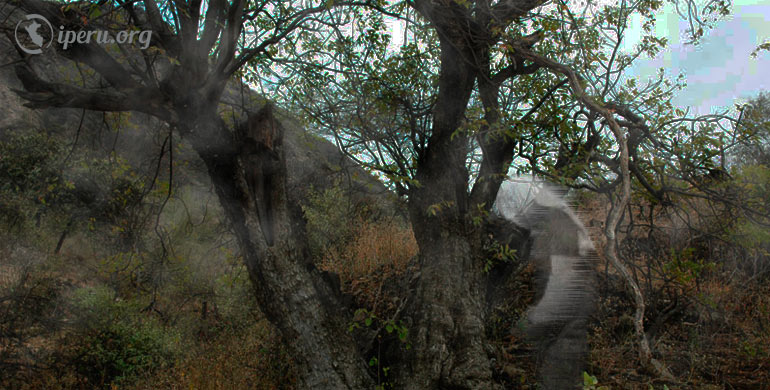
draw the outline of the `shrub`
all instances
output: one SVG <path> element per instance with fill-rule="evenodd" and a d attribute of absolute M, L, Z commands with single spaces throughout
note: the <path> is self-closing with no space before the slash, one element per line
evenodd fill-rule
<path fill-rule="evenodd" d="M 76 327 L 67 344 L 63 358 L 68 364 L 73 366 L 81 381 L 102 386 L 110 384 L 120 384 L 134 379 L 139 374 L 167 367 L 172 364 L 175 354 L 177 339 L 174 334 L 151 318 L 143 316 L 138 302 L 122 301 L 116 298 L 113 291 L 104 287 L 76 289 L 73 298 L 74 310 L 79 316 Z"/>
<path fill-rule="evenodd" d="M 0 142 L 0 221 L 14 228 L 21 229 L 30 216 L 35 213 L 35 209 L 52 201 L 59 193 L 64 183 L 61 178 L 58 157 L 61 151 L 61 144 L 45 134 L 39 133 L 23 134 L 12 134 L 7 141 Z"/>
<path fill-rule="evenodd" d="M 364 221 L 358 223 L 355 234 L 347 245 L 329 251 L 324 255 L 321 268 L 332 271 L 340 275 L 344 280 L 348 280 L 368 275 L 379 269 L 384 267 L 397 272 L 401 272 L 405 270 L 411 258 L 417 254 L 417 245 L 411 229 L 401 226 L 397 221 L 388 221 L 374 222 Z"/>
<path fill-rule="evenodd" d="M 258 389 L 271 390 L 296 388 L 296 381 L 291 360 L 280 339 L 265 321 L 259 321 L 241 329 L 229 329 L 210 340 L 200 340 L 187 346 L 184 356 L 180 357 L 174 367 L 167 370 L 158 370 L 125 388 L 132 390 L 188 389 L 224 390 L 237 389 Z"/>
<path fill-rule="evenodd" d="M 49 275 L 30 264 L 14 264 L 14 257 L 0 246 L 0 259 L 7 263 L 0 262 L 0 388 L 18 388 L 24 380 L 29 368 L 35 366 L 29 362 L 45 358 L 46 351 L 33 341 L 51 337 L 58 329 L 59 322 L 56 316 L 56 303 L 60 291 L 59 284 Z"/>
<path fill-rule="evenodd" d="M 321 192 L 310 191 L 308 204 L 303 207 L 307 225 L 309 246 L 314 256 L 320 260 L 320 268 L 340 275 L 346 281 L 368 275 L 380 268 L 386 267 L 398 272 L 405 270 L 409 260 L 417 254 L 417 245 L 411 229 L 403 222 L 395 218 L 374 218 L 365 206 L 355 205 L 350 198 L 338 185 Z"/>
<path fill-rule="evenodd" d="M 302 206 L 303 213 L 307 221 L 308 246 L 314 256 L 322 257 L 325 252 L 342 246 L 344 242 L 350 239 L 353 233 L 353 223 L 355 219 L 355 213 L 350 199 L 339 186 L 334 186 L 321 192 L 311 189 L 307 193 L 307 204 Z"/>
<path fill-rule="evenodd" d="M 135 327 L 124 324 L 115 324 L 105 329 L 93 329 L 80 339 L 74 351 L 76 357 L 73 362 L 79 375 L 90 383 L 103 385 L 113 383 L 120 383 L 135 376 L 140 373 L 166 367 L 172 362 L 173 354 L 166 346 L 163 339 L 163 329 L 145 324 Z"/>

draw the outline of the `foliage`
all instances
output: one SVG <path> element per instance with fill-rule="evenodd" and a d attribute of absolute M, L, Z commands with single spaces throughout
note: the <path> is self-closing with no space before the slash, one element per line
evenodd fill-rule
<path fill-rule="evenodd" d="M 31 218 L 38 213 L 48 204 L 55 203 L 57 199 L 72 184 L 66 182 L 61 175 L 61 152 L 63 148 L 61 142 L 49 135 L 39 132 L 15 132 L 10 134 L 8 140 L 0 142 L 0 221 L 10 227 L 20 229 Z"/>
<path fill-rule="evenodd" d="M 704 277 L 704 273 L 715 268 L 715 263 L 706 261 L 702 259 L 694 259 L 694 248 L 686 248 L 678 252 L 672 248 L 669 257 L 670 261 L 664 265 L 664 272 L 674 278 L 680 284 L 685 285 Z"/>
<path fill-rule="evenodd" d="M 233 254 L 219 220 L 212 218 L 199 189 L 191 188 L 176 190 L 173 197 L 159 207 L 169 188 L 161 179 L 153 184 L 149 177 L 117 154 L 102 158 L 88 151 L 65 158 L 57 138 L 29 130 L 12 136 L 0 145 L 1 207 L 14 206 L 22 219 L 4 219 L 0 243 L 0 349 L 0 388 L 51 388 L 55 389 L 124 387 L 189 360 L 193 352 L 180 347 L 182 339 L 195 341 L 196 337 L 230 337 L 254 325 L 257 313 L 242 261 Z M 68 236 L 68 244 L 61 253 L 50 255 L 55 239 Z M 274 377 L 261 383 L 278 383 L 289 374 L 276 368 Z M 265 354 L 276 363 L 286 364 L 285 352 Z M 264 333 L 259 334 L 260 343 L 269 337 Z M 220 351 L 220 359 L 226 359 L 228 351 Z M 61 221 L 74 221 L 65 227 Z"/>
<path fill-rule="evenodd" d="M 675 196 L 668 203 L 660 204 L 647 197 L 637 196 L 626 211 L 626 219 L 619 235 L 623 255 L 643 291 L 647 309 L 645 313 L 645 332 L 658 346 L 656 353 L 672 365 L 706 376 L 719 372 L 714 382 L 725 385 L 753 387 L 766 380 L 764 374 L 731 374 L 728 368 L 747 360 L 755 364 L 768 360 L 762 350 L 749 347 L 766 343 L 765 320 L 758 320 L 766 310 L 763 284 L 767 277 L 766 194 L 764 166 L 728 156 L 729 174 L 712 174 L 695 180 L 678 182 L 679 188 L 688 188 L 695 197 Z M 610 274 L 609 275 L 599 317 L 605 317 L 597 328 L 593 343 L 594 364 L 605 378 L 630 367 L 616 356 L 624 350 L 632 325 L 631 319 L 628 307 L 617 302 L 615 294 L 624 293 Z"/>
<path fill-rule="evenodd" d="M 43 272 L 38 264 L 31 263 L 23 264 L 23 260 L 18 262 L 5 246 L 0 244 L 0 255 L 3 259 L 0 269 L 0 388 L 13 388 L 23 381 L 23 376 L 19 374 L 19 363 L 30 357 L 42 361 L 47 358 L 47 353 L 29 345 L 32 340 L 50 337 L 60 326 L 61 320 L 56 313 L 57 302 L 61 293 L 61 288 L 55 278 L 47 272 Z"/>
<path fill-rule="evenodd" d="M 39 131 L 11 133 L 8 141 L 0 142 L 0 221 L 18 232 L 35 230 L 26 225 L 34 219 L 35 228 L 40 228 L 43 215 L 51 214 L 48 227 L 61 232 L 60 242 L 81 224 L 93 230 L 98 225 L 107 224 L 110 228 L 113 238 L 124 245 L 137 237 L 151 215 L 152 207 L 147 207 L 143 202 L 146 195 L 149 179 L 130 166 L 125 158 L 114 155 L 104 157 L 90 156 L 86 153 L 73 156 L 74 149 L 65 154 L 63 142 L 56 137 Z"/>
<path fill-rule="evenodd" d="M 400 346 L 407 350 L 411 349 L 411 345 L 408 340 L 409 330 L 403 322 L 399 320 L 379 318 L 376 314 L 366 309 L 357 309 L 354 318 L 347 331 L 352 332 L 363 327 L 374 329 L 377 345 L 376 350 L 368 360 L 368 366 L 377 371 L 377 384 L 376 389 L 381 390 L 394 388 L 394 384 L 389 377 L 392 367 L 385 361 L 387 358 L 382 352 L 384 348 L 394 341 L 394 336 L 400 342 Z"/>
<path fill-rule="evenodd" d="M 192 389 L 210 389 L 214 390 L 247 389 L 271 390 L 282 389 L 296 389 L 296 382 L 292 362 L 279 337 L 263 319 L 245 327 L 223 332 L 209 339 L 201 340 L 192 339 L 187 342 L 184 355 L 179 357 L 174 366 L 164 370 L 158 370 L 150 375 L 144 375 L 131 385 L 123 387 L 129 390 Z"/>
<path fill-rule="evenodd" d="M 734 162 L 732 173 L 732 180 L 727 183 L 724 190 L 737 206 L 729 210 L 735 215 L 732 229 L 725 231 L 723 236 L 745 250 L 746 261 L 752 263 L 751 272 L 761 275 L 770 273 L 770 235 L 767 230 L 770 223 L 770 156 L 770 93 L 763 92 L 749 101 L 743 112 L 749 135 L 733 152 Z"/>
<path fill-rule="evenodd" d="M 399 219 L 377 218 L 370 214 L 365 206 L 357 210 L 352 207 L 354 203 L 340 186 L 334 186 L 322 192 L 309 190 L 307 204 L 303 205 L 303 210 L 307 223 L 309 247 L 318 260 L 321 268 L 335 272 L 347 281 L 367 275 L 382 267 L 389 268 L 397 272 L 404 272 L 409 261 L 417 254 L 417 246 L 411 231 Z"/>
<path fill-rule="evenodd" d="M 407 349 L 411 347 L 407 344 L 408 330 L 404 324 L 400 320 L 397 324 L 393 319 L 381 319 L 375 314 L 366 309 L 357 309 L 355 316 L 357 318 L 364 318 L 360 321 L 354 320 L 349 326 L 349 330 L 350 332 L 361 327 L 361 325 L 368 327 L 374 327 L 381 330 L 385 330 L 388 335 L 396 335 L 401 342 L 405 343 Z"/>
<path fill-rule="evenodd" d="M 318 26 L 319 32 L 300 36 L 302 44 L 283 45 L 279 48 L 285 58 L 276 68 L 253 70 L 270 74 L 261 80 L 267 88 L 337 143 L 352 157 L 363 165 L 382 172 L 392 186 L 402 194 L 419 185 L 415 178 L 416 164 L 430 137 L 440 69 L 438 37 L 419 12 L 413 13 L 402 3 L 389 8 L 403 17 L 404 37 L 396 47 L 397 38 L 389 35 L 380 13 L 338 11 L 341 20 L 353 26 L 351 32 L 336 26 Z M 654 56 L 668 43 L 654 34 L 655 16 L 664 3 L 653 1 L 615 4 L 569 4 L 564 2 L 535 9 L 525 17 L 501 31 L 492 31 L 499 44 L 491 46 L 491 75 L 517 63 L 510 43 L 539 30 L 544 36 L 536 50 L 581 72 L 590 95 L 631 109 L 650 123 L 645 135 L 633 146 L 639 149 L 632 164 L 638 164 L 652 188 L 666 188 L 668 175 L 710 169 L 729 137 L 729 117 L 720 115 L 692 118 L 671 104 L 673 93 L 686 85 L 682 76 L 670 81 L 661 68 L 659 76 L 646 82 L 625 76 L 633 61 L 643 55 Z M 546 71 L 506 79 L 496 97 L 500 107 L 482 107 L 480 92 L 475 90 L 466 108 L 466 121 L 454 134 L 472 134 L 466 160 L 472 179 L 478 174 L 481 152 L 479 137 L 489 136 L 497 142 L 509 139 L 516 146 L 513 169 L 545 175 L 565 184 L 587 187 L 599 191 L 611 185 L 614 167 L 612 157 L 617 149 L 602 118 L 589 112 L 564 89 L 566 81 Z M 707 15 L 690 24 L 692 39 L 697 41 L 708 24 L 724 15 L 725 7 L 707 7 Z M 630 20 L 638 16 L 642 20 L 643 32 L 640 42 L 630 51 L 621 50 Z M 489 123 L 488 112 L 493 109 L 498 111 L 499 123 Z"/>
<path fill-rule="evenodd" d="M 586 372 L 583 372 L 583 390 L 609 390 L 609 387 L 605 386 L 598 386 L 598 380 L 595 376 L 591 375 Z"/>
<path fill-rule="evenodd" d="M 762 92 L 740 107 L 743 121 L 747 129 L 745 137 L 736 148 L 733 153 L 735 164 L 739 166 L 764 165 L 770 164 L 770 92 Z"/>
<path fill-rule="evenodd" d="M 38 132 L 25 133 L 15 132 L 10 135 L 9 140 L 0 143 L 0 174 L 2 186 L 0 190 L 4 192 L 14 191 L 20 193 L 32 192 L 44 196 L 45 191 L 49 191 L 48 186 L 60 182 L 58 156 L 62 149 L 61 144 L 52 137 L 46 134 Z"/>
<path fill-rule="evenodd" d="M 489 248 L 487 248 L 488 254 L 483 270 L 484 273 L 488 273 L 492 269 L 499 264 L 513 262 L 517 261 L 516 250 L 510 248 L 509 244 L 502 244 L 495 240 L 490 240 L 488 244 Z"/>
<path fill-rule="evenodd" d="M 368 275 L 381 268 L 386 268 L 398 273 L 405 271 L 409 262 L 416 256 L 418 248 L 411 230 L 405 227 L 399 221 L 392 221 L 370 222 L 366 221 L 360 223 L 354 237 L 338 252 L 329 252 L 325 258 L 323 264 L 331 269 L 340 271 L 340 275 L 347 279 Z"/>
<path fill-rule="evenodd" d="M 691 118 L 671 104 L 672 92 L 684 85 L 683 80 L 670 81 L 663 75 L 645 85 L 623 76 L 638 55 L 656 55 L 667 43 L 651 34 L 661 1 L 623 2 L 619 4 L 553 2 L 534 9 L 508 25 L 479 24 L 486 36 L 467 41 L 490 42 L 483 53 L 489 72 L 473 76 L 480 86 L 492 75 L 508 69 L 520 70 L 525 63 L 516 44 L 528 37 L 541 36 L 533 51 L 581 74 L 571 92 L 614 104 L 606 118 L 564 89 L 566 82 L 559 73 L 537 72 L 503 80 L 490 103 L 479 86 L 463 103 L 462 112 L 443 113 L 434 109 L 443 100 L 439 86 L 441 35 L 433 30 L 442 21 L 409 14 L 409 3 L 372 4 L 389 13 L 403 16 L 406 22 L 404 45 L 392 51 L 382 13 L 359 9 L 331 12 L 335 2 L 311 9 L 287 2 L 209 2 L 207 15 L 229 15 L 218 20 L 191 19 L 202 14 L 183 3 L 147 1 L 149 22 L 169 21 L 169 34 L 156 32 L 162 45 L 143 52 L 146 60 L 160 52 L 168 54 L 172 78 L 158 82 L 142 67 L 98 69 L 116 91 L 98 91 L 113 99 L 97 99 L 92 95 L 80 100 L 95 109 L 139 109 L 162 118 L 187 118 L 190 111 L 167 113 L 194 102 L 189 96 L 217 96 L 226 80 L 249 60 L 262 75 L 247 74 L 251 82 L 261 78 L 269 87 L 305 113 L 307 121 L 322 127 L 360 164 L 382 171 L 402 196 L 426 185 L 416 177 L 431 145 L 441 144 L 442 136 L 459 145 L 451 153 L 460 155 L 461 177 L 453 185 L 485 182 L 478 172 L 485 147 L 507 142 L 517 169 L 537 172 L 572 186 L 610 193 L 618 184 L 618 146 L 607 127 L 615 113 L 633 123 L 623 126 L 629 131 L 635 187 L 654 206 L 705 193 L 704 177 L 725 167 L 724 154 L 744 129 L 729 129 L 733 119 L 722 115 Z M 92 382 L 121 381 L 168 360 L 166 343 L 157 341 L 157 323 L 138 315 L 138 304 L 166 319 L 163 304 L 184 306 L 189 302 L 167 293 L 193 286 L 190 257 L 173 251 L 187 243 L 164 230 L 159 222 L 161 208 L 145 207 L 144 199 L 158 182 L 135 180 L 126 169 L 109 187 L 110 199 L 101 205 L 123 245 L 98 266 L 97 279 L 115 275 L 130 282 L 112 285 L 119 291 L 77 290 L 76 301 L 87 321 L 81 339 L 99 346 L 93 355 L 77 342 L 73 349 L 96 368 L 82 372 Z M 417 251 L 411 231 L 401 223 L 370 221 L 334 202 L 334 193 L 317 195 L 322 199 L 304 212 L 314 235 L 311 246 L 327 267 L 350 277 L 368 274 L 384 265 L 403 266 Z M 683 285 L 702 277 L 708 263 L 680 248 L 664 271 L 675 274 L 675 281 Z M 726 1 L 706 5 L 704 14 L 690 8 L 692 40 L 702 37 L 705 20 L 727 14 Z M 626 26 L 637 15 L 645 26 L 641 43 L 630 53 L 619 51 Z M 433 121 L 445 114 L 459 115 L 463 121 L 447 134 L 433 133 Z M 63 12 L 94 16 L 99 21 L 103 13 L 85 3 L 61 8 Z M 749 245 L 764 239 L 751 224 L 739 233 Z M 473 13 L 469 1 L 442 4 L 462 15 Z M 154 229 L 159 241 L 148 243 L 142 235 L 157 211 Z M 432 209 L 432 218 L 464 203 L 446 201 Z M 201 143 L 197 126 L 181 122 L 182 133 Z M 402 334 L 402 324 L 384 321 L 384 332 Z M 117 108 L 100 104 L 122 99 L 132 104 Z M 508 248 L 496 248 L 501 260 L 513 256 Z M 209 286 L 199 293 L 207 297 L 222 286 Z M 378 356 L 369 362 L 387 373 Z M 39 83 L 33 98 L 52 83 Z M 92 214 L 90 230 L 101 230 Z M 507 173 L 503 165 L 494 167 L 496 175 Z M 220 280 L 237 283 L 241 278 L 226 276 Z M 586 375 L 589 386 L 597 386 L 596 378 Z M 141 64 L 122 58 L 114 64 Z M 201 100 L 199 109 L 214 106 Z M 134 11 L 132 2 L 119 6 Z M 201 318 L 208 313 L 202 300 Z M 147 89 L 136 95 L 137 85 Z M 250 8 L 244 14 L 236 5 Z M 133 286 L 137 295 L 125 293 Z M 368 316 L 370 326 L 377 318 Z"/>
<path fill-rule="evenodd" d="M 150 318 L 144 319 L 131 313 L 139 303 L 117 299 L 113 291 L 105 287 L 75 289 L 73 296 L 74 311 L 80 314 L 79 320 L 81 324 L 68 342 L 69 360 L 80 376 L 89 383 L 105 386 L 113 383 L 117 384 L 135 379 L 137 375 L 153 370 L 164 369 L 172 363 L 177 352 L 178 336 Z"/>
<path fill-rule="evenodd" d="M 308 245 L 312 253 L 319 257 L 332 248 L 337 248 L 350 239 L 353 234 L 353 223 L 355 219 L 355 212 L 352 208 L 353 203 L 338 184 L 325 190 L 319 191 L 311 188 L 307 194 L 307 203 L 302 208 L 307 223 Z"/>

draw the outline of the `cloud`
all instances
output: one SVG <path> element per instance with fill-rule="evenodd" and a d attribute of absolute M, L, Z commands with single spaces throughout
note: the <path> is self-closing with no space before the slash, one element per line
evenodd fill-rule
<path fill-rule="evenodd" d="M 762 90 L 770 90 L 768 71 L 770 67 L 770 53 L 763 53 L 755 59 L 750 57 L 751 52 L 761 43 L 770 38 L 770 1 L 756 2 L 752 3 L 744 1 L 737 3 L 730 18 L 717 24 L 715 28 L 707 32 L 699 45 L 687 45 L 681 37 L 687 27 L 686 23 L 678 19 L 677 15 L 670 12 L 661 18 L 658 33 L 667 37 L 672 44 L 655 59 L 640 59 L 630 72 L 629 77 L 652 78 L 658 68 L 664 68 L 667 75 L 672 78 L 681 73 L 685 74 L 688 86 L 677 94 L 674 104 L 692 107 L 695 114 L 706 114 L 724 108 L 732 107 L 737 99 L 744 99 L 754 96 Z"/>

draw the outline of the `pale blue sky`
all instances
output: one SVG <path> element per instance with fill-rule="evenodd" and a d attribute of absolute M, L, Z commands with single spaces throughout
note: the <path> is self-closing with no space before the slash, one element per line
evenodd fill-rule
<path fill-rule="evenodd" d="M 691 107 L 690 114 L 706 114 L 723 110 L 756 95 L 761 91 L 770 91 L 770 53 L 761 51 L 757 58 L 751 58 L 750 54 L 763 42 L 770 40 L 770 0 L 734 0 L 731 15 L 717 23 L 713 29 L 709 29 L 698 45 L 687 44 L 685 35 L 688 25 L 675 11 L 669 1 L 657 16 L 656 35 L 668 38 L 668 46 L 655 58 L 639 58 L 628 73 L 627 77 L 635 77 L 642 81 L 655 76 L 658 68 L 664 68 L 667 76 L 673 80 L 682 72 L 686 77 L 687 87 L 677 93 L 674 103 L 683 108 Z M 641 28 L 636 22 L 626 33 L 626 44 L 629 49 L 639 41 Z M 400 45 L 401 27 L 398 22 L 390 22 L 395 46 Z"/>
<path fill-rule="evenodd" d="M 663 67 L 668 77 L 675 78 L 680 72 L 686 75 L 687 87 L 678 93 L 674 103 L 682 107 L 692 107 L 692 114 L 705 114 L 730 107 L 735 103 L 756 95 L 761 90 L 770 91 L 770 52 L 761 52 L 757 58 L 750 58 L 751 52 L 761 43 L 770 39 L 770 0 L 759 1 L 736 1 L 731 17 L 718 23 L 714 29 L 707 31 L 700 44 L 695 46 L 686 44 L 684 34 L 688 25 L 677 16 L 670 7 L 660 15 L 656 31 L 659 36 L 666 36 L 669 40 L 669 46 L 654 59 L 640 59 L 628 76 L 646 78 L 655 74 L 658 68 Z"/>

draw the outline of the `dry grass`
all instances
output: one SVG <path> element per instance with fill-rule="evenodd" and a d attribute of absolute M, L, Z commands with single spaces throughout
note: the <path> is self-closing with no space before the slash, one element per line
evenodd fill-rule
<path fill-rule="evenodd" d="M 417 244 L 411 229 L 402 226 L 395 221 L 377 222 L 363 221 L 353 240 L 345 247 L 331 250 L 324 255 L 320 268 L 338 274 L 344 281 L 348 281 L 369 275 L 379 269 L 386 269 L 399 274 L 405 270 L 409 262 L 418 252 Z"/>
<path fill-rule="evenodd" d="M 699 302 L 686 310 L 684 316 L 670 319 L 654 341 L 655 356 L 669 367 L 680 383 L 668 384 L 669 389 L 770 389 L 770 287 L 727 279 L 719 272 L 705 273 L 697 285 L 693 280 L 678 284 L 676 293 Z M 253 320 L 243 327 L 230 327 L 209 318 L 218 328 L 207 335 L 188 332 L 181 352 L 167 369 L 139 375 L 133 383 L 127 383 L 118 388 L 130 390 L 168 389 L 294 389 L 296 385 L 290 361 L 281 341 L 264 320 Z M 389 318 L 400 309 L 412 261 L 419 251 L 411 229 L 399 221 L 376 221 L 357 219 L 349 222 L 354 227 L 352 237 L 323 254 L 319 268 L 339 275 L 344 283 L 342 288 L 355 296 L 358 305 L 381 318 Z M 632 320 L 633 306 L 614 270 L 604 273 L 604 262 L 597 265 L 602 275 L 610 276 L 600 290 L 608 294 L 602 297 L 590 341 L 591 354 L 588 372 L 613 389 L 660 389 L 663 385 L 653 376 L 639 369 Z M 534 358 L 532 349 L 515 333 L 508 331 L 532 301 L 531 268 L 518 276 L 517 289 L 505 311 L 511 318 L 502 318 L 497 343 L 497 369 L 507 388 L 534 389 Z M 70 374 L 43 371 L 34 374 L 34 379 L 24 384 L 25 389 L 62 389 L 91 388 Z M 581 218 L 586 224 L 600 254 L 603 238 L 602 225 L 607 205 L 599 198 L 585 199 Z M 0 288 L 18 279 L 18 270 L 7 264 L 0 267 Z M 92 275 L 84 272 L 76 273 L 63 266 L 59 277 L 77 281 L 75 286 L 82 286 Z M 198 320 L 200 314 L 189 307 L 177 313 L 199 328 L 213 324 Z M 646 281 L 644 272 L 638 272 L 640 284 L 660 290 L 664 286 L 660 280 Z M 641 256 L 629 260 L 641 271 L 649 259 Z M 167 295 L 168 305 L 175 306 L 184 296 Z M 661 226 L 674 228 L 673 223 L 661 217 Z M 649 327 L 656 318 L 649 317 L 646 322 Z M 62 258 L 68 257 L 66 246 Z M 644 215 L 634 214 L 636 220 Z"/>
<path fill-rule="evenodd" d="M 655 224 L 664 234 L 657 232 L 659 238 L 645 242 L 659 246 L 645 250 L 628 247 L 625 260 L 635 270 L 639 285 L 643 287 L 648 308 L 645 324 L 649 330 L 653 326 L 664 307 L 676 299 L 683 310 L 668 319 L 659 330 L 653 343 L 655 357 L 666 365 L 676 377 L 677 383 L 666 383 L 669 389 L 770 389 L 770 302 L 770 286 L 762 286 L 738 272 L 730 272 L 738 259 L 720 257 L 724 252 L 714 251 L 712 246 L 720 243 L 702 241 L 680 221 L 681 216 L 658 212 L 655 217 Z M 614 389 L 663 389 L 663 382 L 639 367 L 636 339 L 633 332 L 633 303 L 612 266 L 605 274 L 603 258 L 599 266 L 603 281 L 601 290 L 604 294 L 601 298 L 590 340 L 590 373 L 596 376 L 600 383 Z M 673 252 L 694 263 L 712 263 L 716 265 L 697 272 L 684 268 L 685 272 L 678 277 L 673 266 Z M 591 201 L 583 204 L 584 212 L 592 220 L 603 221 L 606 205 Z M 589 222 L 589 227 L 602 259 L 603 234 L 595 225 L 603 225 Z M 634 222 L 643 222 L 648 219 L 649 206 L 645 205 L 643 215 L 638 205 L 632 208 Z M 695 212 L 683 214 L 693 226 L 711 227 Z M 638 229 L 629 234 L 621 227 L 620 241 L 627 237 L 644 239 L 647 235 L 647 229 Z M 702 207 L 698 202 L 692 202 L 690 208 Z M 651 306 L 657 304 L 658 313 Z M 650 264 L 654 270 L 648 274 Z"/>
<path fill-rule="evenodd" d="M 168 370 L 144 377 L 131 386 L 124 388 L 128 390 L 186 390 L 190 389 L 206 390 L 262 389 L 267 390 L 295 388 L 295 379 L 292 373 L 290 361 L 280 341 L 268 324 L 262 321 L 248 328 L 234 332 L 228 332 L 210 340 L 202 340 L 194 343 L 180 361 Z"/>

